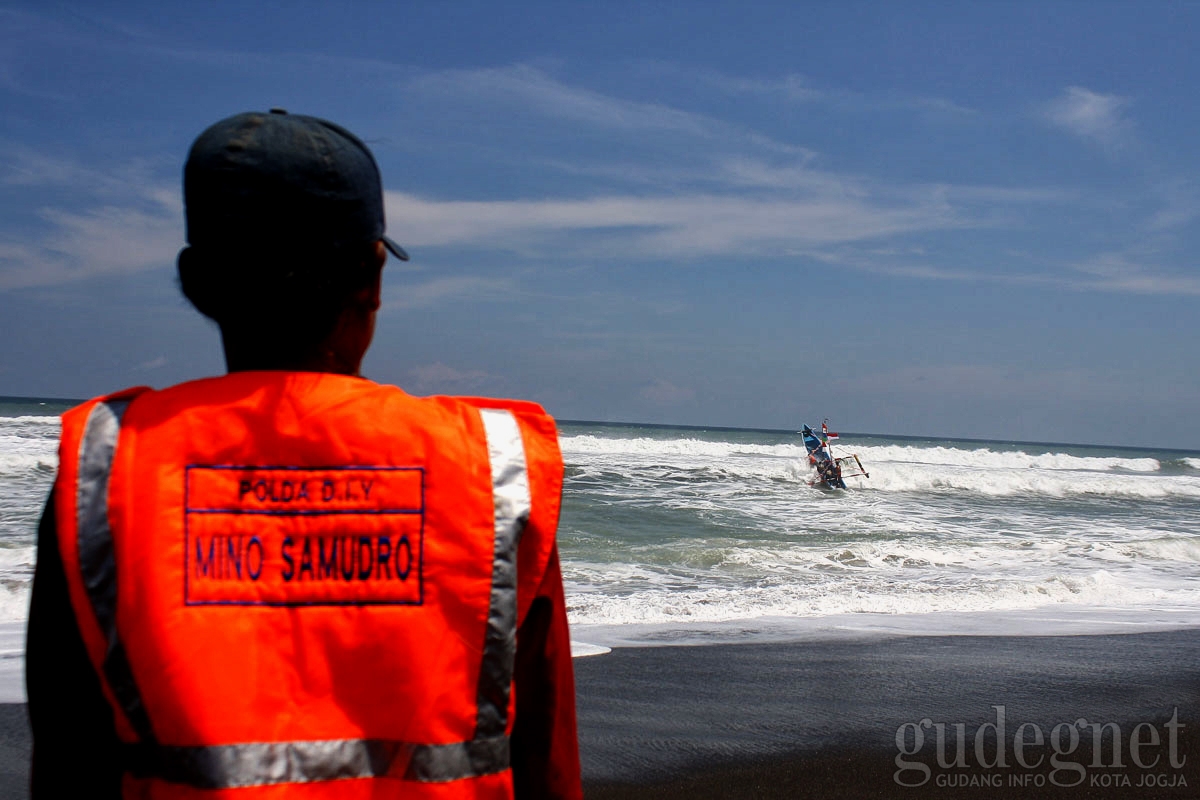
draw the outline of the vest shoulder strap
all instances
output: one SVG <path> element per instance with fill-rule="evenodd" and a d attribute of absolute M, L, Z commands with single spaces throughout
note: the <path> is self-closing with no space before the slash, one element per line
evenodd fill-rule
<path fill-rule="evenodd" d="M 112 534 L 108 514 L 109 481 L 122 420 L 131 402 L 151 388 L 140 385 L 97 398 L 64 413 L 60 452 L 59 485 L 56 490 L 56 517 L 60 551 L 81 633 L 94 664 L 105 678 L 101 683 L 124 714 L 117 719 L 120 727 L 131 727 L 140 738 L 152 740 L 153 734 L 149 720 L 138 696 L 126 654 L 116 634 L 116 573 Z"/>

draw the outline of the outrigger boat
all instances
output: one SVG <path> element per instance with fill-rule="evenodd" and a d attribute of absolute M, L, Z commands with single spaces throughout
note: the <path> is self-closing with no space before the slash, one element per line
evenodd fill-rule
<path fill-rule="evenodd" d="M 809 463 L 816 469 L 816 477 L 808 482 L 811 486 L 829 489 L 847 489 L 844 478 L 861 476 L 870 477 L 856 454 L 834 458 L 829 443 L 831 439 L 839 439 L 838 434 L 828 431 L 827 419 L 822 422 L 820 437 L 809 425 L 804 425 L 801 432 L 808 453 Z"/>

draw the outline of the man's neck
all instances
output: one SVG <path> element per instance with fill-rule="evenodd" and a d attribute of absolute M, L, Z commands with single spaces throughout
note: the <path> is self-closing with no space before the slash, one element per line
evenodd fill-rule
<path fill-rule="evenodd" d="M 351 359 L 340 355 L 336 349 L 323 342 L 306 350 L 292 351 L 252 338 L 248 341 L 238 336 L 222 335 L 227 372 L 258 371 L 287 371 L 320 372 L 356 376 L 360 375 L 361 359 Z"/>

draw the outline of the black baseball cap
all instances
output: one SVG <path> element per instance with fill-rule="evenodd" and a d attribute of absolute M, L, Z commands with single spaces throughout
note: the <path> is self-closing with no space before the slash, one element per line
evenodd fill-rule
<path fill-rule="evenodd" d="M 410 258 L 400 246 L 384 235 L 385 225 L 382 187 L 378 166 L 364 142 L 342 127 L 317 117 L 290 114 L 279 108 L 266 113 L 248 111 L 210 125 L 193 143 L 184 170 L 184 194 L 187 240 L 193 247 L 219 250 L 248 243 L 279 247 L 290 253 L 360 247 L 380 240 L 395 257 L 406 261 Z"/>

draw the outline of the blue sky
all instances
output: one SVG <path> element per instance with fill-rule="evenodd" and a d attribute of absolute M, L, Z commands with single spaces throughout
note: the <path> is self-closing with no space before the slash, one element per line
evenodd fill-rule
<path fill-rule="evenodd" d="M 183 237 L 180 173 L 188 146 L 205 126 L 229 114 L 278 106 L 335 120 L 369 141 L 384 174 L 390 232 L 414 257 L 385 271 L 385 304 L 365 373 L 416 392 L 526 396 L 566 419 L 785 428 L 826 418 L 850 431 L 1200 448 L 1200 313 L 1197 61 L 1200 6 L 1175 3 L 265 3 L 87 3 L 0 4 L 0 394 L 83 397 L 132 384 L 164 385 L 221 370 L 218 337 L 178 296 L 172 271 Z"/>

